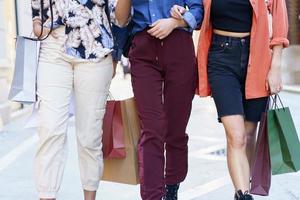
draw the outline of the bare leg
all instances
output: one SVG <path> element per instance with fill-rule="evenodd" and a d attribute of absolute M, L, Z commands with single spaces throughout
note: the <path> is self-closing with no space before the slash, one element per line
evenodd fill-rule
<path fill-rule="evenodd" d="M 230 116 L 222 117 L 222 121 L 226 132 L 227 138 L 227 151 L 228 149 L 227 159 L 229 172 L 234 186 L 236 190 L 241 190 L 244 192 L 249 190 L 250 169 L 246 151 L 247 141 L 246 131 L 245 126 L 245 122 L 243 117 L 239 115 Z"/>
<path fill-rule="evenodd" d="M 84 190 L 84 200 L 95 200 L 96 198 L 96 191 L 88 191 Z"/>
<path fill-rule="evenodd" d="M 247 156 L 250 166 L 252 165 L 255 153 L 256 138 L 257 128 L 257 123 L 253 122 L 246 121 L 245 124 L 246 133 L 247 141 L 247 145 L 246 149 L 247 153 Z"/>

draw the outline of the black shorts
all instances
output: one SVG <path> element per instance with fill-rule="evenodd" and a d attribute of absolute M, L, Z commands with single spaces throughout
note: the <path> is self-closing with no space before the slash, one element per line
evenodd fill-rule
<path fill-rule="evenodd" d="M 265 111 L 269 97 L 265 97 L 254 99 L 245 99 L 245 85 L 248 65 L 250 46 L 250 37 L 242 38 L 238 38 L 222 36 L 215 34 L 209 51 L 208 62 L 208 77 L 212 92 L 212 96 L 215 102 L 219 119 L 225 116 L 236 115 L 240 115 L 244 116 L 246 121 L 256 122 L 260 121 L 261 113 Z"/>

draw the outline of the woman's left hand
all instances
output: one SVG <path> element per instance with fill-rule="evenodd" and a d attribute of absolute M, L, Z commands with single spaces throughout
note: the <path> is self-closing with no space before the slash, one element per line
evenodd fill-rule
<path fill-rule="evenodd" d="M 148 32 L 150 35 L 159 39 L 163 39 L 167 37 L 174 29 L 178 27 L 178 23 L 176 19 L 170 18 L 165 18 L 167 19 L 162 19 L 158 20 L 150 26 L 152 28 L 148 30 Z"/>
<path fill-rule="evenodd" d="M 266 85 L 268 91 L 269 90 L 271 95 L 279 93 L 282 89 L 283 87 L 281 73 L 281 59 L 273 55 L 273 57 L 270 71 L 269 72 L 267 77 L 267 81 Z"/>
<path fill-rule="evenodd" d="M 170 13 L 173 18 L 178 19 L 178 20 L 183 19 L 183 15 L 188 11 L 183 7 L 178 5 L 174 5 L 171 9 Z"/>

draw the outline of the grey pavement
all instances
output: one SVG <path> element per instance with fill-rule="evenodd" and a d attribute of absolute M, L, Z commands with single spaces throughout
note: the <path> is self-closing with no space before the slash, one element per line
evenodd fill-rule
<path fill-rule="evenodd" d="M 182 185 L 179 196 L 179 200 L 216 200 L 220 199 L 229 200 L 233 199 L 233 188 L 228 175 L 225 154 L 226 141 L 222 126 L 216 121 L 216 112 L 213 102 L 210 98 L 201 99 L 196 96 L 193 103 L 193 109 L 191 118 L 188 127 L 188 132 L 190 136 L 189 147 L 189 173 L 187 179 Z M 27 117 L 15 121 L 4 128 L 0 135 L 0 200 L 37 200 L 37 195 L 34 184 L 33 175 L 33 161 L 37 143 L 36 129 L 23 129 Z M 69 151 L 63 182 L 59 193 L 58 200 L 79 200 L 83 199 L 81 189 L 77 157 L 77 150 L 75 138 L 74 120 L 70 118 L 70 126 L 68 134 Z M 257 197 L 258 200 L 300 200 L 300 173 L 282 175 L 273 177 L 271 192 L 269 197 Z M 139 186 L 132 186 L 101 181 L 97 200 L 139 200 Z M 122 99 L 132 96 L 130 85 L 130 77 L 124 77 L 119 72 L 116 79 L 112 84 L 111 91 L 113 98 L 118 99 Z M 293 115 L 296 126 L 300 133 L 300 94 L 290 93 L 285 92 L 281 95 L 285 105 L 289 106 Z"/>

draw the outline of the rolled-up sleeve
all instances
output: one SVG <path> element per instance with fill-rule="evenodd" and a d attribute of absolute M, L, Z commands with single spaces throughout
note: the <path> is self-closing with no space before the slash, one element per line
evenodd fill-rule
<path fill-rule="evenodd" d="M 286 4 L 285 0 L 273 0 L 273 2 L 270 6 L 270 10 L 272 17 L 272 23 L 273 35 L 271 39 L 270 48 L 272 48 L 275 46 L 279 45 L 283 45 L 284 48 L 289 46 L 289 40 L 287 39 L 288 35 L 288 27 L 289 29 L 288 21 L 288 17 Z"/>
<path fill-rule="evenodd" d="M 186 3 L 187 8 L 188 6 L 188 10 L 183 16 L 184 19 L 191 29 L 197 29 L 197 28 L 201 27 L 201 25 L 203 20 L 204 12 L 203 1 L 201 0 L 187 0 Z"/>

